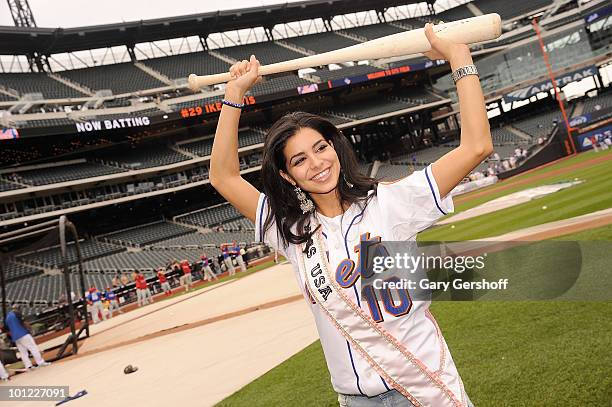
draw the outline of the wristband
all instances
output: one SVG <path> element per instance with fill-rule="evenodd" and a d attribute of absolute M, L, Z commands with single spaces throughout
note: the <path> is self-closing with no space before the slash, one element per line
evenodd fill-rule
<path fill-rule="evenodd" d="M 244 108 L 245 104 L 241 104 L 232 102 L 225 99 L 223 99 L 222 102 L 222 104 L 232 107 L 240 109 Z"/>
<path fill-rule="evenodd" d="M 468 66 L 463 66 L 458 68 L 453 72 L 451 76 L 456 85 L 457 81 L 464 77 L 468 75 L 479 75 L 477 69 L 475 65 L 466 65 Z"/>

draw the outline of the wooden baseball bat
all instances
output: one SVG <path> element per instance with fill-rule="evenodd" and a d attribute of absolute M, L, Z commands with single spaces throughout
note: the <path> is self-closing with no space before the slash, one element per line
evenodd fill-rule
<path fill-rule="evenodd" d="M 424 28 L 420 28 L 379 38 L 359 44 L 319 54 L 272 64 L 260 66 L 259 71 L 260 75 L 267 75 L 335 63 L 402 56 L 427 52 L 432 49 L 424 33 Z M 434 32 L 441 38 L 446 38 L 457 43 L 471 44 L 498 38 L 501 34 L 501 19 L 497 12 L 456 21 L 434 25 Z M 228 82 L 232 79 L 229 72 L 202 76 L 190 74 L 188 78 L 188 86 L 195 91 L 204 86 Z"/>

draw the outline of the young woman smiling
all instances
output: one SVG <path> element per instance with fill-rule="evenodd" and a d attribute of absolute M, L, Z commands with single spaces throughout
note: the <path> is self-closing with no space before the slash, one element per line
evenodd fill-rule
<path fill-rule="evenodd" d="M 261 174 L 264 190 L 262 194 L 241 177 L 238 156 L 238 128 L 243 98 L 247 91 L 262 78 L 257 74 L 260 65 L 254 55 L 230 67 L 232 80 L 228 82 L 212 150 L 210 174 L 210 182 L 225 198 L 256 225 L 256 238 L 282 252 L 294 267 L 297 280 L 314 315 L 334 389 L 338 393 L 340 406 L 472 406 L 449 351 L 426 301 L 412 301 L 409 292 L 400 292 L 399 298 L 385 298 L 385 294 L 361 289 L 359 265 L 359 242 L 366 240 L 414 241 L 416 234 L 453 209 L 450 191 L 493 151 L 492 143 L 482 90 L 468 47 L 437 37 L 428 23 L 424 30 L 433 50 L 425 54 L 432 59 L 444 59 L 449 62 L 456 82 L 462 124 L 460 145 L 423 170 L 393 183 L 380 183 L 359 173 L 356 157 L 348 141 L 334 125 L 319 116 L 303 112 L 289 113 L 274 123 L 266 136 Z"/>

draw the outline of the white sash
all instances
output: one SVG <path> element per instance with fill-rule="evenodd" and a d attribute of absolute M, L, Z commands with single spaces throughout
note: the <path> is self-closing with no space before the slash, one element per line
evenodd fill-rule
<path fill-rule="evenodd" d="M 319 229 L 312 237 L 312 244 L 305 255 L 302 250 L 298 250 L 299 266 L 310 293 L 335 327 L 383 379 L 412 402 L 416 406 L 455 407 L 468 405 L 461 386 L 460 400 L 440 378 L 438 374 L 433 372 L 401 343 L 345 295 L 332 274 L 323 248 Z"/>

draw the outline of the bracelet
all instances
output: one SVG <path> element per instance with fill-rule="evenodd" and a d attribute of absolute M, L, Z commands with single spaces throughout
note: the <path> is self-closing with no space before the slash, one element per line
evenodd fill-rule
<path fill-rule="evenodd" d="M 223 99 L 222 102 L 222 104 L 232 107 L 236 108 L 241 109 L 245 107 L 245 104 L 241 104 L 232 102 L 225 99 Z"/>
<path fill-rule="evenodd" d="M 479 76 L 477 69 L 475 65 L 469 65 L 461 67 L 460 67 L 453 72 L 451 76 L 456 85 L 457 81 L 464 77 L 468 75 L 475 75 Z"/>

